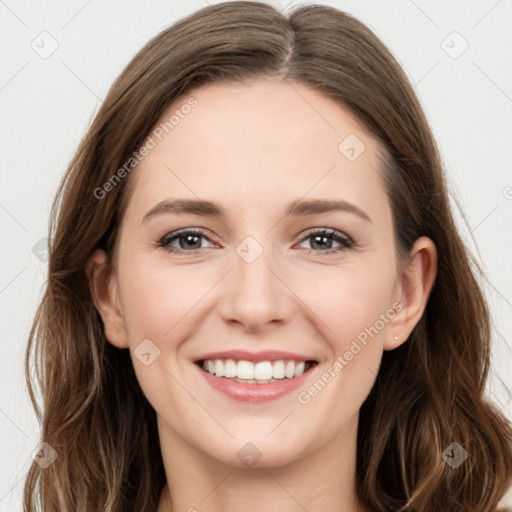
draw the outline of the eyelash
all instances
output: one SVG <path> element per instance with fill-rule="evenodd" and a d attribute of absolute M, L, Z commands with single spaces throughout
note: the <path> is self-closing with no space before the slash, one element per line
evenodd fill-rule
<path fill-rule="evenodd" d="M 307 254 L 314 253 L 326 255 L 337 253 L 353 248 L 356 244 L 351 238 L 335 230 L 334 229 L 317 229 L 307 232 L 305 236 L 301 239 L 299 243 L 304 241 L 314 236 L 326 236 L 331 238 L 332 240 L 341 244 L 339 247 L 329 249 L 322 251 L 306 248 Z M 197 254 L 204 249 L 194 249 L 190 251 L 175 248 L 170 246 L 173 241 L 178 239 L 187 235 L 197 235 L 202 236 L 213 243 L 207 235 L 205 230 L 194 228 L 167 234 L 156 243 L 156 248 L 162 248 L 169 252 L 179 254 Z"/>

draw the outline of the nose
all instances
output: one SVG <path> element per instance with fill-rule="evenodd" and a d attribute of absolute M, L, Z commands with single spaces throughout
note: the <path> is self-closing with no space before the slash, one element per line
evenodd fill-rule
<path fill-rule="evenodd" d="M 239 326 L 249 332 L 260 332 L 272 326 L 285 323 L 290 317 L 293 307 L 293 293 L 286 283 L 286 276 L 279 264 L 277 257 L 269 248 L 257 245 L 253 242 L 246 245 L 241 244 L 233 254 L 233 268 L 224 281 L 224 288 L 217 304 L 219 314 L 225 322 Z M 254 260 L 254 256 L 262 251 Z"/>

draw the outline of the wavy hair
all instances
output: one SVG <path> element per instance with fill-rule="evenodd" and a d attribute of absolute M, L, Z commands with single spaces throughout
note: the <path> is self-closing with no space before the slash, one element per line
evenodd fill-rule
<path fill-rule="evenodd" d="M 441 158 L 425 116 L 407 76 L 386 47 L 369 28 L 351 16 L 331 7 L 315 4 L 299 6 L 286 15 L 266 3 L 236 0 L 205 7 L 178 21 L 150 40 L 134 57 L 114 83 L 72 159 L 55 197 L 49 224 L 48 280 L 31 329 L 25 355 L 25 374 L 30 397 L 41 427 L 41 439 L 58 452 L 58 458 L 44 470 L 35 460 L 28 471 L 24 488 L 24 511 L 105 512 L 155 511 L 166 480 L 158 437 L 156 414 L 139 387 L 128 351 L 115 348 L 106 339 L 101 318 L 94 305 L 85 270 L 87 258 L 100 246 L 112 257 L 132 175 L 128 175 L 99 200 L 97 192 L 141 146 L 164 110 L 183 94 L 208 83 L 223 82 L 249 83 L 254 78 L 273 77 L 302 83 L 344 105 L 380 140 L 385 155 L 381 178 L 392 209 L 397 262 L 405 263 L 415 240 L 423 235 L 433 239 L 438 251 L 437 277 L 423 315 L 406 342 L 394 350 L 385 352 L 375 384 L 361 408 L 357 444 L 357 494 L 362 504 L 371 510 L 425 512 L 493 511 L 512 482 L 512 430 L 510 422 L 483 393 L 490 367 L 491 317 L 478 278 L 483 272 L 458 233 L 451 211 Z M 455 440 L 468 452 L 468 458 L 455 470 L 444 461 L 442 452 Z M 38 406 L 34 393 L 36 384 L 41 388 L 42 410 Z"/>

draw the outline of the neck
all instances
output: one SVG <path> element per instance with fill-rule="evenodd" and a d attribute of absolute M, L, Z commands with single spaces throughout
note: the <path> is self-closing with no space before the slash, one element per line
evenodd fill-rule
<path fill-rule="evenodd" d="M 301 509 L 310 512 L 362 512 L 355 493 L 355 480 L 357 425 L 357 414 L 337 436 L 325 444 L 284 464 L 273 461 L 263 465 L 264 457 L 254 467 L 242 467 L 224 462 L 197 450 L 167 426 L 159 416 L 158 423 L 160 441 L 167 480 L 167 484 L 163 490 L 157 512 L 172 512 L 181 511 L 196 512 L 207 508 L 209 512 L 234 512 L 240 510 L 247 512 L 296 512 Z"/>

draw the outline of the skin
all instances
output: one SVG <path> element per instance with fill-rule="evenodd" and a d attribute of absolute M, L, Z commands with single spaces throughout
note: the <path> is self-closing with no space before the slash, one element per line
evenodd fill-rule
<path fill-rule="evenodd" d="M 359 410 L 374 384 L 384 350 L 392 350 L 404 342 L 422 315 L 437 271 L 436 248 L 426 236 L 416 240 L 408 266 L 397 268 L 390 203 L 380 181 L 379 142 L 368 133 L 348 109 L 302 84 L 262 79 L 248 85 L 212 84 L 196 89 L 161 115 L 165 121 L 191 94 L 199 103 L 145 158 L 131 177 L 133 188 L 120 228 L 115 260 L 111 268 L 103 251 L 95 250 L 86 267 L 108 341 L 120 349 L 129 348 L 139 383 L 156 412 L 167 481 L 157 511 L 220 511 L 355 512 L 362 509 L 355 495 L 356 440 Z M 204 353 L 229 349 L 263 350 L 276 349 L 304 354 L 319 361 L 306 386 L 271 402 L 239 402 L 225 396 L 204 382 L 191 361 Z M 307 405 L 298 402 L 297 393 L 308 389 L 350 346 L 359 333 L 371 326 L 398 301 L 404 305 Z M 189 214 L 166 213 L 142 222 L 144 215 L 160 201 L 175 198 L 215 200 L 228 210 L 225 220 Z M 356 205 L 370 217 L 371 223 L 349 212 L 332 212 L 299 217 L 283 217 L 287 204 L 298 199 L 343 199 Z M 332 228 L 353 239 L 357 245 L 326 255 L 324 250 L 341 246 L 328 238 L 327 245 L 315 245 L 315 236 L 306 236 L 311 228 Z M 155 246 L 164 235 L 185 228 L 203 228 L 208 232 L 187 246 L 186 237 L 171 243 L 182 255 Z M 355 134 L 367 147 L 355 161 L 348 160 L 337 147 L 348 134 Z M 235 250 L 247 236 L 252 236 L 264 251 L 253 263 L 247 263 Z M 145 338 L 161 351 L 150 365 L 143 365 L 133 352 Z M 248 468 L 236 454 L 250 441 L 262 456 L 256 464 Z"/>

